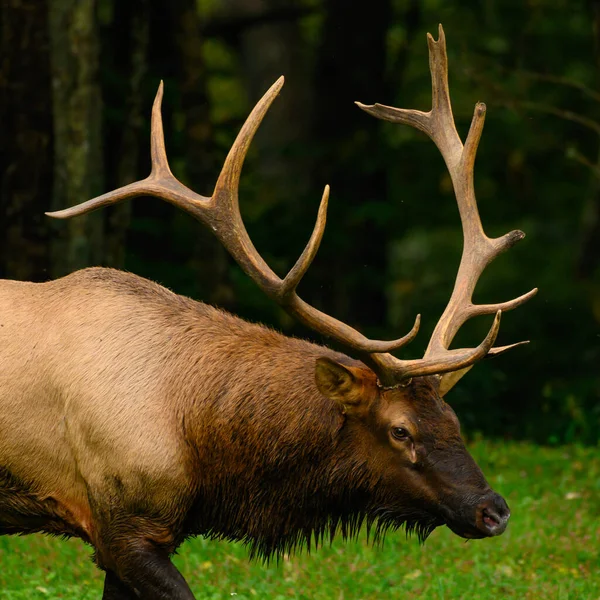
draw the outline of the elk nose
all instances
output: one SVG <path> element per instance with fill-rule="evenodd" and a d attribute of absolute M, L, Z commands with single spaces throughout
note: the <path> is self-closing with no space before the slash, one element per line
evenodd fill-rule
<path fill-rule="evenodd" d="M 504 498 L 495 492 L 492 492 L 482 503 L 478 505 L 476 512 L 476 523 L 479 530 L 487 536 L 496 536 L 502 534 L 506 529 L 510 515 L 510 511 Z"/>

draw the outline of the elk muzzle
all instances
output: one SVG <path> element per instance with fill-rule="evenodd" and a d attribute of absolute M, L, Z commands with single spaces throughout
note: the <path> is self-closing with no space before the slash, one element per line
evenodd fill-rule
<path fill-rule="evenodd" d="M 463 505 L 459 510 L 446 510 L 445 520 L 447 525 L 455 534 L 468 539 L 477 539 L 501 535 L 506 529 L 510 515 L 509 507 L 503 497 L 490 489 L 488 492 Z"/>
<path fill-rule="evenodd" d="M 510 515 L 509 507 L 503 497 L 493 491 L 476 507 L 476 516 L 475 520 L 477 528 L 480 531 L 486 536 L 496 536 L 502 534 L 506 529 Z"/>

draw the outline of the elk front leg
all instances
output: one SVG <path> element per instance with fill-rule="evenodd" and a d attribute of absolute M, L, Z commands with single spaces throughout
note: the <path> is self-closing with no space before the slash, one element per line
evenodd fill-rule
<path fill-rule="evenodd" d="M 105 577 L 104 588 L 102 600 L 137 600 L 139 596 L 128 588 L 117 576 L 116 574 L 111 571 L 107 571 Z"/>
<path fill-rule="evenodd" d="M 168 553 L 163 549 L 147 541 L 132 541 L 126 543 L 120 542 L 118 549 L 114 548 L 110 554 L 110 560 L 116 574 L 107 571 L 103 600 L 128 600 L 141 597 L 145 600 L 196 600 L 185 580 L 170 560 Z"/>

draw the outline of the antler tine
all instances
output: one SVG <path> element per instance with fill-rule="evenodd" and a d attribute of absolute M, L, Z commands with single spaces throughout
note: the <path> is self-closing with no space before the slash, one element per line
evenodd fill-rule
<path fill-rule="evenodd" d="M 293 267 L 288 273 L 277 292 L 282 304 L 288 301 L 295 292 L 296 289 L 315 257 L 321 243 L 326 224 L 327 211 L 330 189 L 329 185 L 326 185 L 324 190 L 315 225 L 312 235 L 304 250 Z"/>
<path fill-rule="evenodd" d="M 153 104 L 151 126 L 151 151 L 152 167 L 151 174 L 145 179 L 127 185 L 67 209 L 44 213 L 53 218 L 64 219 L 85 214 L 103 207 L 136 197 L 149 195 L 163 199 L 183 209 L 189 201 L 204 204 L 208 203 L 210 199 L 194 192 L 179 182 L 172 174 L 169 166 L 165 148 L 161 108 L 164 87 L 161 81 Z"/>
<path fill-rule="evenodd" d="M 519 346 L 525 345 L 530 343 L 529 340 L 526 340 L 504 346 L 499 347 L 491 348 L 486 357 L 487 358 L 494 358 L 502 354 L 503 354 L 509 350 Z"/>
<path fill-rule="evenodd" d="M 444 31 L 440 24 L 438 41 L 428 34 L 429 60 L 432 83 L 432 107 L 429 112 L 407 109 L 401 109 L 377 104 L 369 106 L 357 103 L 364 111 L 380 119 L 412 126 L 424 132 L 433 140 L 443 157 L 451 177 L 459 210 L 464 236 L 463 251 L 454 288 L 448 304 L 436 326 L 423 359 L 419 361 L 398 361 L 392 357 L 374 358 L 381 364 L 379 368 L 395 374 L 396 380 L 413 376 L 464 370 L 489 353 L 498 354 L 500 349 L 495 350 L 485 341 L 474 351 L 450 351 L 449 347 L 458 330 L 467 319 L 477 315 L 496 313 L 499 320 L 499 310 L 510 310 L 529 300 L 536 293 L 537 288 L 509 302 L 477 306 L 472 303 L 472 296 L 477 282 L 485 267 L 498 255 L 524 237 L 522 232 L 514 231 L 495 239 L 488 238 L 482 227 L 474 191 L 473 176 L 475 159 L 485 120 L 486 106 L 482 103 L 477 103 L 464 147 L 457 132 L 451 106 L 448 82 L 448 65 Z M 505 351 L 520 344 L 514 344 L 501 349 Z"/>
<path fill-rule="evenodd" d="M 164 91 L 164 82 L 161 80 L 153 103 L 151 117 L 151 158 L 152 168 L 150 177 L 154 177 L 158 179 L 163 177 L 170 178 L 174 178 L 169 166 L 165 146 L 162 116 L 162 102 Z"/>
<path fill-rule="evenodd" d="M 392 386 L 403 380 L 428 375 L 448 373 L 468 368 L 488 355 L 498 335 L 502 311 L 498 311 L 491 327 L 485 339 L 475 348 L 450 350 L 441 355 L 415 360 L 400 360 L 389 354 L 374 354 L 365 360 L 378 374 L 380 382 L 385 386 Z"/>
<path fill-rule="evenodd" d="M 499 310 L 505 312 L 511 310 L 520 306 L 537 294 L 537 288 L 534 289 L 512 300 L 500 303 L 490 304 L 470 305 L 467 309 L 468 314 L 467 319 L 475 316 L 492 314 Z M 512 344 L 516 346 L 520 344 Z"/>
<path fill-rule="evenodd" d="M 161 111 L 163 85 L 161 81 L 153 106 L 152 114 L 151 137 L 152 170 L 148 178 L 128 185 L 68 209 L 46 213 L 53 218 L 67 218 L 83 214 L 105 206 L 135 197 L 149 195 L 163 199 L 185 210 L 209 227 L 246 273 L 262 288 L 265 293 L 306 326 L 334 339 L 362 356 L 374 352 L 384 353 L 398 349 L 411 341 L 418 332 L 420 319 L 418 315 L 411 331 L 403 337 L 392 341 L 370 340 L 353 328 L 307 304 L 296 293 L 296 288 L 315 256 L 324 232 L 329 194 L 329 185 L 325 188 L 314 230 L 304 251 L 286 278 L 282 280 L 272 271 L 254 247 L 246 231 L 239 209 L 239 183 L 243 164 L 251 142 L 269 108 L 284 84 L 284 78 L 280 77 L 262 97 L 251 112 L 235 140 L 226 159 L 211 198 L 197 194 L 176 179 L 169 168 L 165 147 Z"/>

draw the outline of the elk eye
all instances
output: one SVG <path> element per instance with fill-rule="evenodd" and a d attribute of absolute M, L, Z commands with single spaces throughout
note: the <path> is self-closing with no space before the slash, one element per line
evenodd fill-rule
<path fill-rule="evenodd" d="M 393 427 L 392 430 L 392 434 L 394 438 L 398 440 L 403 441 L 409 438 L 410 437 L 409 433 L 405 428 L 399 427 Z"/>

